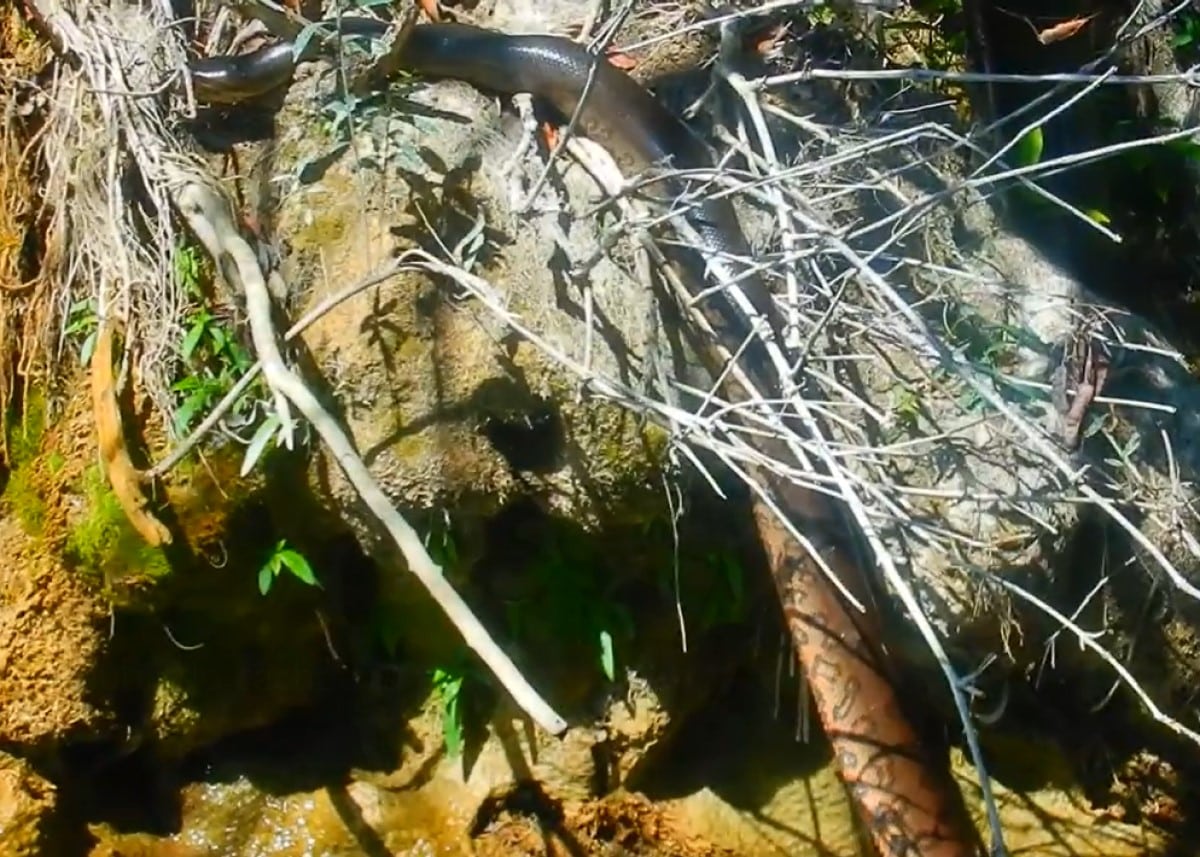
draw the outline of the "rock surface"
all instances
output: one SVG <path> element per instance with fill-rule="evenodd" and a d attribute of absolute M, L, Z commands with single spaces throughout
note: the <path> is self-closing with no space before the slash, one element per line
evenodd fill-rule
<path fill-rule="evenodd" d="M 6 754 L 0 754 L 0 842 L 6 857 L 38 857 L 47 853 L 49 818 L 56 805 L 56 789 L 52 784 L 34 772 L 27 763 Z"/>

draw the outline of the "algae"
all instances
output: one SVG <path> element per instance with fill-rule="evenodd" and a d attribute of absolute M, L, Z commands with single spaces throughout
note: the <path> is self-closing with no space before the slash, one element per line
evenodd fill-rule
<path fill-rule="evenodd" d="M 146 543 L 128 521 L 115 495 L 108 486 L 97 463 L 86 470 L 76 488 L 86 500 L 85 517 L 70 527 L 64 548 L 67 558 L 89 578 L 108 584 L 134 575 L 145 578 L 161 578 L 170 572 L 170 565 L 163 551 Z"/>

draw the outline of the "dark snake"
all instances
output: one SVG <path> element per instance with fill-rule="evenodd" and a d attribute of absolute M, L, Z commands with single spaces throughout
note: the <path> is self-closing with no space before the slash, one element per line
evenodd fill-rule
<path fill-rule="evenodd" d="M 848 608 L 814 563 L 760 501 L 754 508 L 785 614 L 824 727 L 833 744 L 840 773 L 850 787 L 876 850 L 884 857 L 965 857 L 978 852 L 952 787 L 921 752 L 920 740 L 907 721 L 879 649 L 879 629 L 866 617 Z M 512 35 L 454 22 L 413 26 L 399 54 L 401 68 L 420 76 L 464 81 L 485 92 L 528 93 L 548 104 L 564 118 L 577 114 L 576 128 L 606 148 L 627 175 L 666 167 L 674 173 L 657 184 L 658 201 L 669 204 L 692 195 L 700 199 L 683 214 L 700 238 L 700 253 L 747 261 L 751 252 L 729 197 L 695 193 L 701 179 L 677 171 L 712 172 L 708 149 L 642 86 L 607 61 L 567 38 L 537 35 Z M 314 38 L 297 59 L 291 42 L 281 41 L 243 55 L 200 58 L 189 63 L 197 101 L 227 105 L 256 97 L 289 84 L 298 62 L 318 58 L 321 50 Z M 825 499 L 808 489 L 766 471 L 758 473 L 794 526 L 809 537 L 841 579 L 862 593 L 864 576 L 845 543 L 844 527 Z M 746 317 L 718 290 L 699 306 L 721 345 L 731 353 L 740 353 L 751 330 Z M 764 282 L 748 274 L 738 284 L 779 340 L 784 323 Z M 343 33 L 377 38 L 389 31 L 386 23 L 366 18 L 342 18 L 337 25 Z M 765 395 L 779 395 L 780 384 L 761 356 L 747 363 L 750 377 Z M 783 442 L 750 434 L 747 441 L 772 458 L 793 457 Z M 715 348 L 698 342 L 699 351 L 713 361 Z"/>
<path fill-rule="evenodd" d="M 679 177 L 679 171 L 713 172 L 708 151 L 693 133 L 637 82 L 578 43 L 562 37 L 535 35 L 513 35 L 455 22 L 412 26 L 400 55 L 401 69 L 424 77 L 460 80 L 487 92 L 531 93 L 564 117 L 573 117 L 587 88 L 575 125 L 584 135 L 606 148 L 626 175 L 668 171 L 661 181 L 645 184 L 647 195 L 662 201 L 696 197 L 696 204 L 687 208 L 686 219 L 698 234 L 703 252 L 731 262 L 750 259 L 751 251 L 729 197 L 698 193 L 706 179 Z M 242 55 L 198 58 L 189 63 L 196 100 L 216 104 L 232 104 L 256 97 L 288 84 L 296 68 L 292 42 L 284 40 Z M 752 275 L 738 281 L 750 302 L 778 333 L 783 323 L 763 281 Z M 374 19 L 344 16 L 337 24 L 343 34 L 380 38 L 388 32 L 388 23 Z M 716 321 L 729 336 L 747 329 L 744 321 L 723 301 L 712 301 Z M 298 61 L 318 59 L 322 50 L 315 38 L 303 48 Z"/>

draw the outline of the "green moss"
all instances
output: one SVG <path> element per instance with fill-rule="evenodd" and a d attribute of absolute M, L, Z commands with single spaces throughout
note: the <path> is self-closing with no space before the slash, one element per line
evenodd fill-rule
<path fill-rule="evenodd" d="M 294 248 L 299 252 L 314 252 L 335 247 L 344 241 L 352 220 L 361 214 L 361 208 L 344 204 L 338 204 L 338 200 L 358 198 L 361 194 L 340 175 L 329 173 L 322 179 L 321 192 L 313 194 L 311 207 L 309 211 L 309 222 L 298 225 L 291 240 Z"/>
<path fill-rule="evenodd" d="M 390 447 L 391 453 L 401 462 L 414 462 L 418 463 L 430 454 L 430 444 L 428 438 L 422 432 L 415 432 L 399 438 Z"/>
<path fill-rule="evenodd" d="M 36 457 L 40 450 L 46 426 L 46 405 L 43 395 L 33 391 L 25 402 L 20 416 L 11 422 L 7 444 L 9 465 L 14 470 L 29 463 Z"/>
<path fill-rule="evenodd" d="M 79 489 L 86 499 L 86 517 L 72 527 L 65 546 L 65 553 L 82 572 L 103 582 L 109 582 L 133 575 L 154 578 L 162 577 L 171 571 L 163 550 L 148 545 L 130 524 L 116 497 L 109 488 L 98 465 L 94 465 L 85 472 Z"/>
<path fill-rule="evenodd" d="M 12 420 L 7 439 L 8 458 L 11 471 L 2 499 L 5 511 L 15 516 L 29 535 L 38 536 L 43 532 L 47 510 L 47 504 L 38 486 L 36 459 L 40 451 L 46 426 L 45 401 L 41 395 L 35 393 L 29 397 L 19 418 Z"/>
<path fill-rule="evenodd" d="M 16 516 L 25 532 L 32 536 L 39 536 L 43 533 L 47 509 L 47 505 L 36 485 L 33 468 L 27 465 L 12 473 L 4 492 L 3 503 L 6 511 Z"/>

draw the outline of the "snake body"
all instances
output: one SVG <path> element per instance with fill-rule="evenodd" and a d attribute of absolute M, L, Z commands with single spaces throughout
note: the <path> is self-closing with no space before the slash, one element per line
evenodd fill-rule
<path fill-rule="evenodd" d="M 920 742 L 906 719 L 879 653 L 879 631 L 847 608 L 817 567 L 762 503 L 755 510 L 783 607 L 825 729 L 835 747 L 842 776 L 852 788 L 874 844 L 882 857 L 963 857 L 976 852 L 959 822 L 956 801 L 922 758 Z M 554 36 L 512 35 L 462 24 L 438 23 L 413 26 L 399 56 L 401 68 L 426 77 L 457 79 L 489 92 L 530 93 L 566 117 L 576 116 L 576 128 L 607 148 L 627 175 L 665 167 L 674 172 L 652 186 L 650 195 L 669 205 L 684 197 L 699 179 L 679 176 L 677 171 L 712 171 L 709 152 L 682 123 L 634 80 L 575 41 Z M 197 100 L 228 105 L 288 84 L 299 61 L 316 58 L 319 47 L 307 48 L 295 58 L 292 44 L 285 40 L 241 56 L 196 59 L 190 65 Z M 861 592 L 864 578 L 844 544 L 841 524 L 827 502 L 809 489 L 764 470 L 756 475 L 769 487 L 795 527 L 819 547 L 839 576 Z M 747 260 L 751 252 L 729 197 L 706 194 L 683 215 L 700 237 L 700 254 Z M 731 353 L 744 352 L 750 322 L 719 292 L 699 304 L 720 345 Z M 784 327 L 764 282 L 744 272 L 738 284 L 753 306 L 778 335 Z M 749 377 L 765 395 L 779 396 L 780 384 L 763 360 L 747 363 Z M 370 19 L 342 18 L 341 32 L 378 38 L 387 25 Z M 792 457 L 782 441 L 752 435 L 747 440 L 772 458 Z M 720 361 L 710 341 L 693 343 L 711 362 Z"/>
<path fill-rule="evenodd" d="M 661 181 L 646 183 L 644 194 L 665 203 L 686 198 L 703 179 L 679 177 L 679 171 L 710 171 L 713 165 L 706 148 L 681 121 L 633 79 L 583 45 L 560 36 L 513 35 L 461 23 L 420 24 L 410 29 L 399 58 L 402 69 L 425 77 L 460 80 L 488 92 L 531 93 L 564 117 L 574 117 L 586 89 L 576 121 L 578 130 L 607 149 L 626 175 L 671 170 Z M 235 103 L 264 94 L 289 83 L 298 62 L 317 58 L 321 49 L 314 38 L 295 58 L 291 41 L 280 41 L 244 55 L 197 58 L 189 63 L 196 100 L 217 104 Z M 700 238 L 700 254 L 726 260 L 747 260 L 752 253 L 728 196 L 698 195 L 699 199 L 684 215 Z M 778 333 L 783 321 L 762 281 L 751 274 L 738 282 L 750 302 Z M 731 338 L 747 326 L 725 301 L 708 301 L 710 320 Z M 343 17 L 338 26 L 344 34 L 373 37 L 384 36 L 388 25 L 375 19 Z"/>

